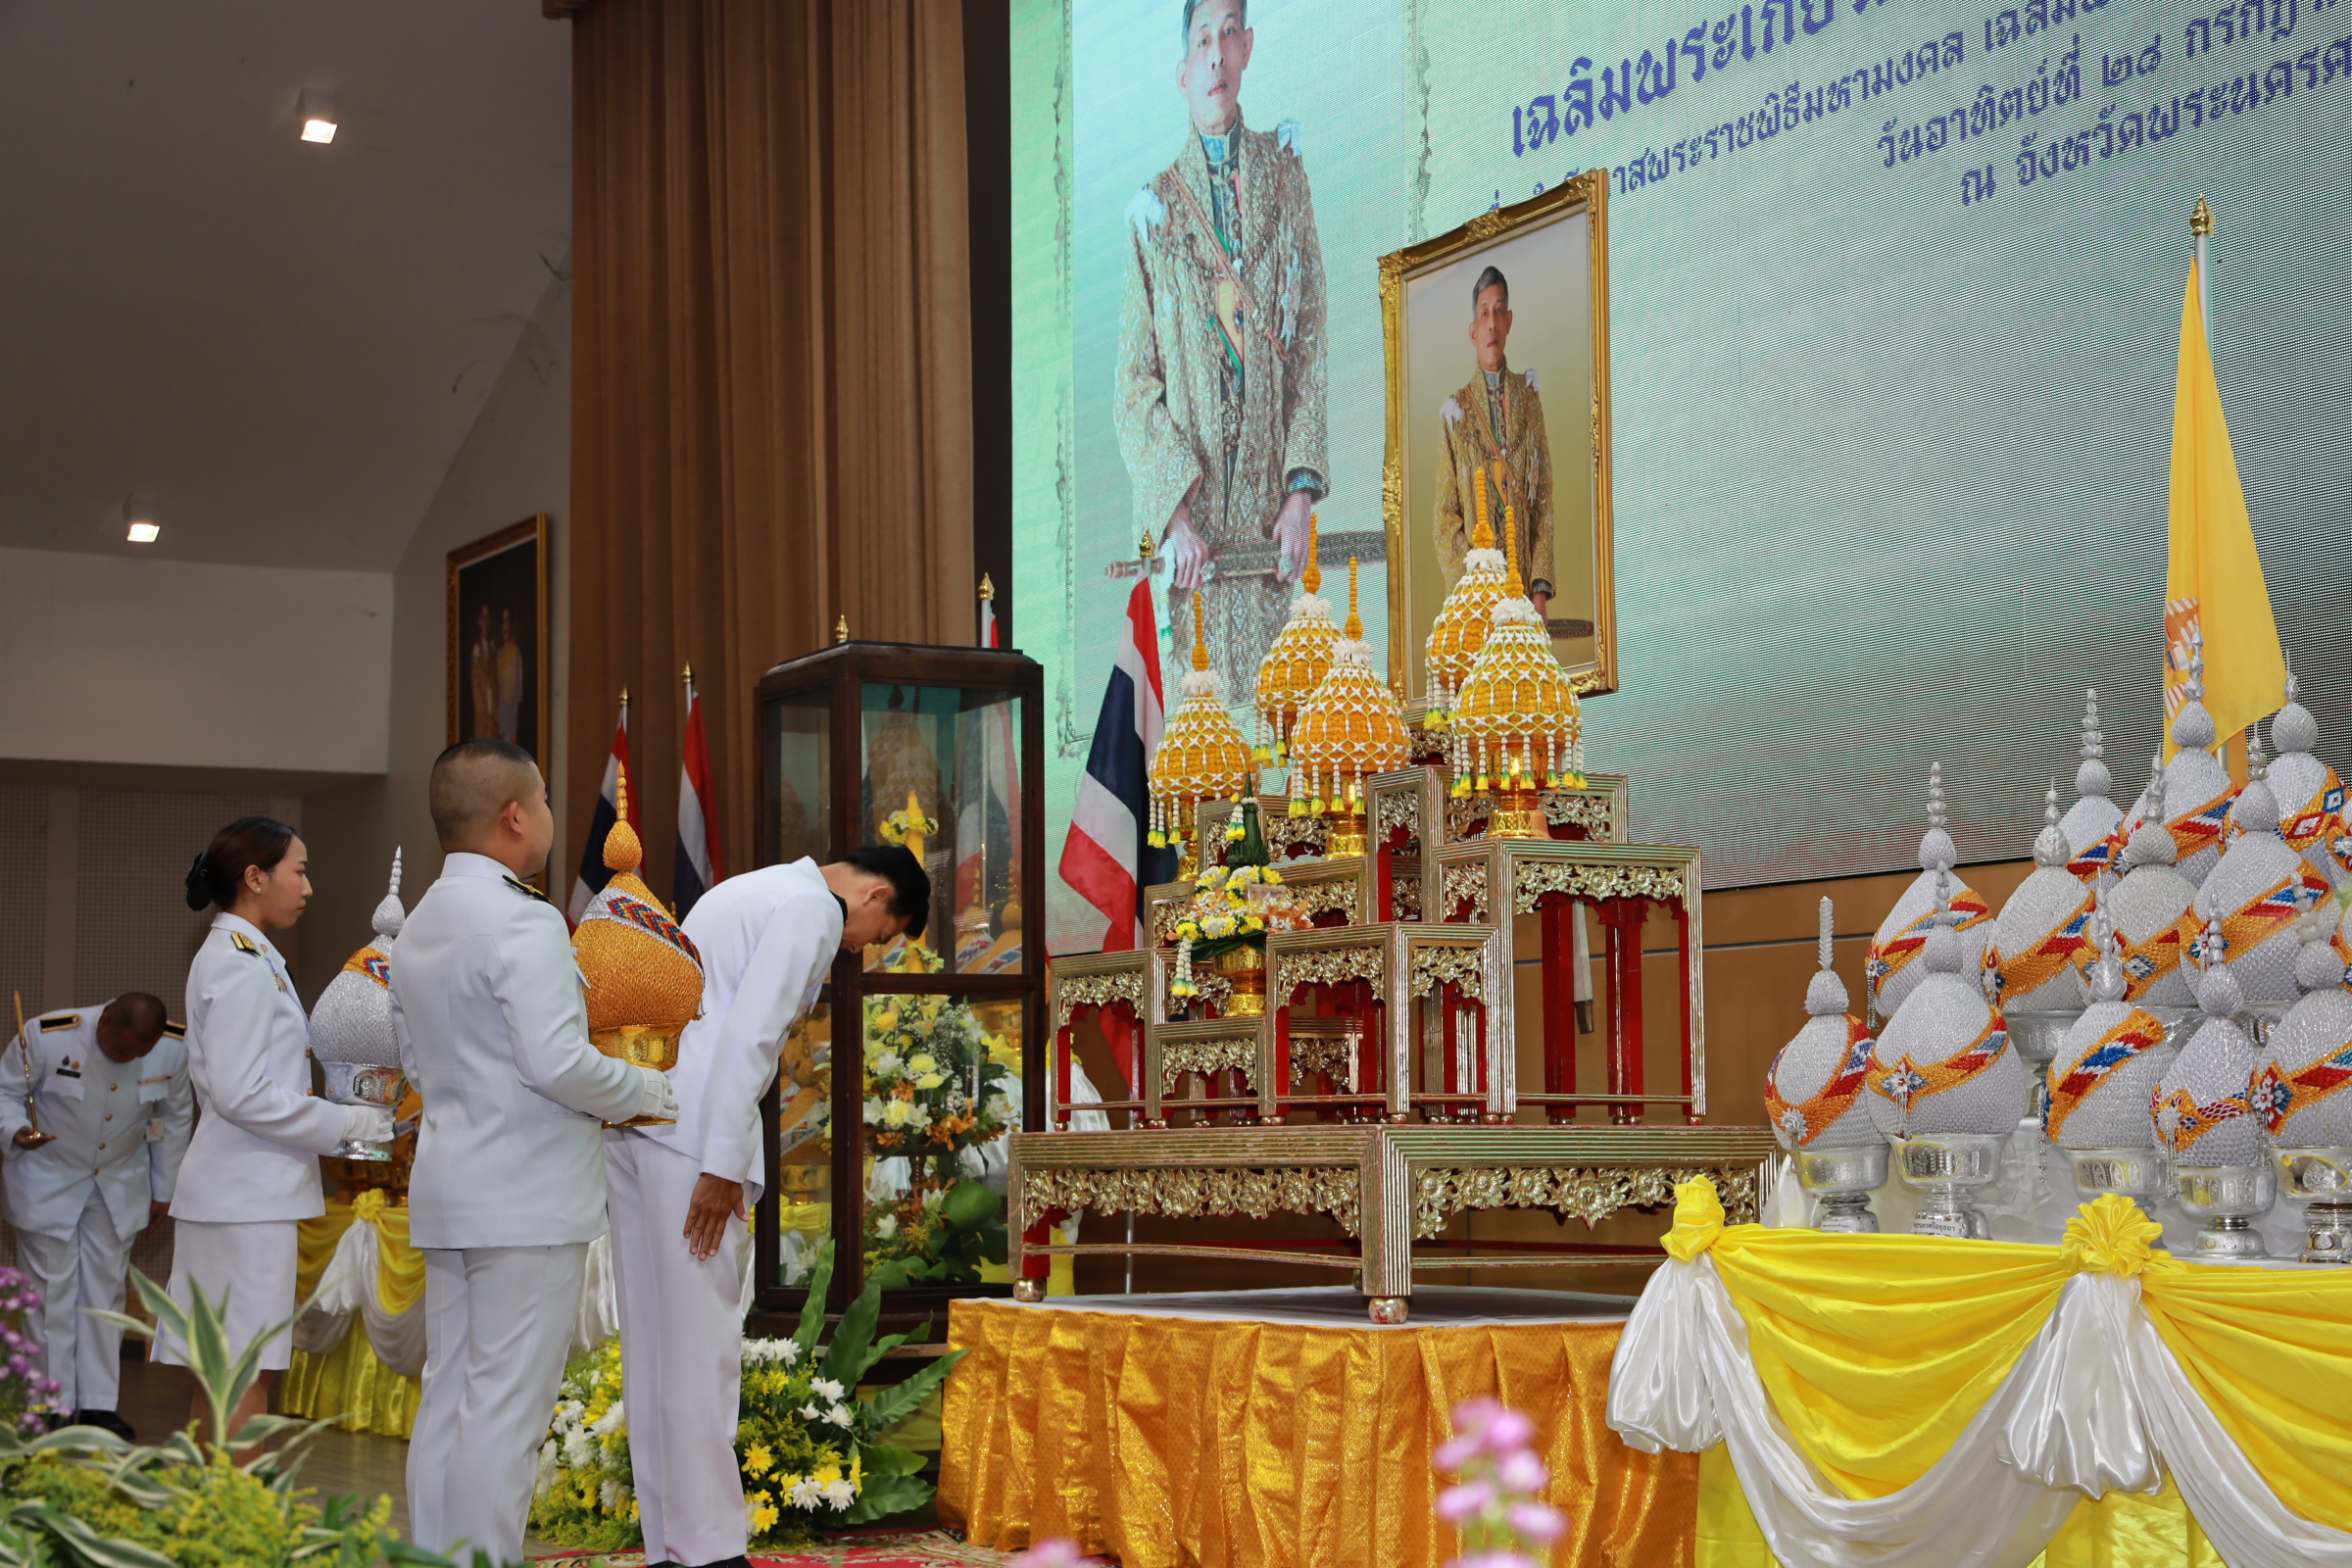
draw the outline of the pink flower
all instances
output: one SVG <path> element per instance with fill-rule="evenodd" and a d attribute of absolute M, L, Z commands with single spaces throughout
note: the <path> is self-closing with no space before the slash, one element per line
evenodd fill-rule
<path fill-rule="evenodd" d="M 1492 1419 L 1504 1410 L 1504 1406 L 1493 1398 L 1481 1397 L 1460 1402 L 1452 1410 L 1452 1422 L 1457 1433 L 1472 1434 L 1483 1432 Z"/>
<path fill-rule="evenodd" d="M 1505 1453 L 1496 1463 L 1494 1476 L 1507 1492 L 1524 1495 L 1533 1494 L 1543 1490 L 1548 1479 L 1547 1468 L 1532 1451 L 1522 1448 Z"/>
<path fill-rule="evenodd" d="M 1074 1568 L 1084 1560 L 1075 1543 L 1062 1539 L 1051 1539 L 1034 1544 L 1029 1550 L 1011 1559 L 1016 1568 Z"/>
<path fill-rule="evenodd" d="M 1440 1494 L 1435 1505 L 1439 1517 L 1455 1525 L 1488 1507 L 1496 1499 L 1495 1487 L 1489 1481 L 1479 1480 L 1450 1488 Z"/>
<path fill-rule="evenodd" d="M 1482 1436 L 1485 1447 L 1492 1453 L 1502 1454 L 1525 1447 L 1534 1440 L 1535 1428 L 1531 1419 L 1518 1411 L 1498 1406 L 1490 1420 L 1485 1424 Z"/>
<path fill-rule="evenodd" d="M 1558 1511 L 1544 1504 L 1528 1501 L 1512 1503 L 1507 1513 L 1512 1530 L 1525 1541 L 1540 1544 L 1548 1544 L 1564 1534 L 1565 1520 Z"/>
<path fill-rule="evenodd" d="M 1433 1456 L 1436 1467 L 1441 1470 L 1450 1472 L 1458 1471 L 1480 1453 L 1480 1442 L 1477 1434 L 1465 1434 L 1451 1439 L 1440 1447 Z"/>
<path fill-rule="evenodd" d="M 1446 1568 L 1542 1568 L 1536 1560 L 1520 1553 L 1505 1551 L 1469 1553 L 1452 1560 Z"/>

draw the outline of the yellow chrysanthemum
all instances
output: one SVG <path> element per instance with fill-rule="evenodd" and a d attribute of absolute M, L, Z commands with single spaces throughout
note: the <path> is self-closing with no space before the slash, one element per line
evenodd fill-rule
<path fill-rule="evenodd" d="M 765 1445 L 755 1445 L 746 1450 L 744 1458 L 744 1470 L 755 1476 L 764 1475 L 773 1464 L 773 1455 Z"/>

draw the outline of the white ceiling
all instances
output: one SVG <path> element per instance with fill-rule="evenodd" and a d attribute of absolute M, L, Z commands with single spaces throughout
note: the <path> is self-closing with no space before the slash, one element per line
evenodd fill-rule
<path fill-rule="evenodd" d="M 399 558 L 525 323 L 569 250 L 569 25 L 543 20 L 537 0 L 0 0 L 0 546 L 386 571 Z M 342 128 L 331 146 L 298 140 L 294 106 L 304 87 L 332 89 Z M 163 528 L 158 544 L 127 545 L 122 513 L 126 492 Z"/>

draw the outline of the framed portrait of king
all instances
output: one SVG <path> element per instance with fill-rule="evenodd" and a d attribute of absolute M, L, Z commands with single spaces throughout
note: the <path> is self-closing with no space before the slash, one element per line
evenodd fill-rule
<path fill-rule="evenodd" d="M 1556 653 L 1581 693 L 1610 692 L 1618 686 L 1612 548 L 1605 171 L 1592 171 L 1526 202 L 1483 214 L 1450 232 L 1382 258 L 1380 278 L 1386 352 L 1388 424 L 1384 499 L 1388 544 L 1392 672 L 1411 705 L 1425 701 L 1424 648 L 1431 626 L 1473 546 L 1482 487 L 1496 549 L 1515 555 L 1523 586 L 1547 622 Z"/>
<path fill-rule="evenodd" d="M 448 742 L 494 737 L 520 745 L 544 768 L 548 765 L 547 515 L 541 513 L 449 553 L 447 602 Z"/>

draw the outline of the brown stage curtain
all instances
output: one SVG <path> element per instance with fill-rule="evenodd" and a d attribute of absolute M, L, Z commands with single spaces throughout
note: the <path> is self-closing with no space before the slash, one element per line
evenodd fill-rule
<path fill-rule="evenodd" d="M 669 892 L 685 663 L 693 663 L 708 727 L 729 870 L 750 864 L 755 734 L 750 691 L 764 669 L 831 642 L 837 615 L 861 639 L 969 643 L 973 601 L 969 284 L 961 8 L 953 0 L 599 0 L 574 16 L 574 356 L 568 777 L 574 823 L 590 820 L 620 687 L 632 693 L 633 789 L 642 795 L 650 883 Z"/>

